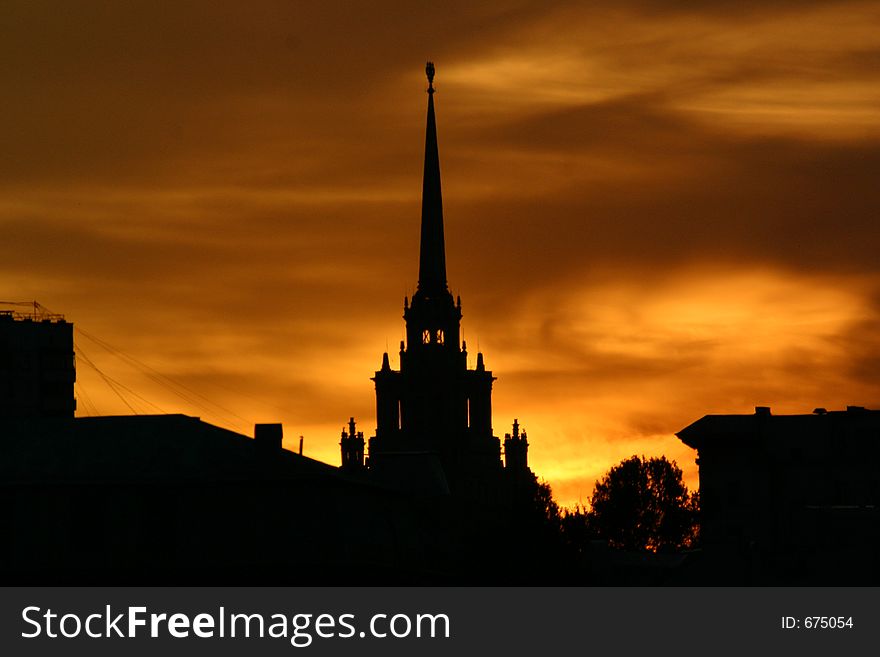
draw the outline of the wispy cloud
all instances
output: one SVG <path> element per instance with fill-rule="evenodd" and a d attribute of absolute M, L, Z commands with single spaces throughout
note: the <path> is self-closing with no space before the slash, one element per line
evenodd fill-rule
<path fill-rule="evenodd" d="M 880 162 L 880 35 L 875 2 L 739 2 L 687 3 L 631 0 L 617 3 L 387 3 L 260 3 L 106 4 L 11 3 L 3 13 L 0 172 L 0 227 L 4 245 L 0 281 L 5 297 L 34 298 L 224 407 L 194 405 L 85 339 L 81 343 L 98 366 L 165 410 L 181 410 L 241 429 L 254 421 L 284 421 L 291 446 L 302 433 L 309 453 L 335 462 L 339 427 L 353 413 L 369 433 L 374 414 L 370 377 L 386 347 L 394 360 L 402 331 L 402 298 L 415 286 L 425 97 L 422 64 L 427 56 L 437 61 L 437 100 L 451 286 L 464 298 L 464 333 L 473 354 L 478 341 L 496 375 L 496 434 L 517 416 L 529 431 L 532 462 L 568 503 L 589 495 L 593 480 L 618 459 L 641 452 L 674 455 L 695 484 L 692 456 L 671 434 L 707 411 L 748 412 L 756 403 L 789 412 L 880 401 L 875 365 L 880 360 L 877 257 Z M 80 363 L 79 384 L 99 412 L 130 412 L 87 365 Z"/>

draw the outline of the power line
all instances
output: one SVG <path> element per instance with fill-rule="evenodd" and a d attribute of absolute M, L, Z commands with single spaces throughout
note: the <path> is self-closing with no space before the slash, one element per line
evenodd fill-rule
<path fill-rule="evenodd" d="M 74 385 L 76 390 L 78 391 L 77 397 L 79 401 L 81 401 L 87 416 L 92 416 L 99 415 L 96 407 L 90 398 L 81 382 L 77 381 Z"/>
<path fill-rule="evenodd" d="M 102 339 L 74 326 L 75 331 L 134 368 L 162 387 L 206 413 L 245 431 L 249 429 L 250 421 L 231 410 L 206 397 L 183 383 L 162 373 Z M 99 374 L 104 381 L 132 412 L 137 415 L 137 411 L 119 390 L 123 390 L 162 413 L 167 413 L 158 406 L 100 370 L 90 358 L 83 352 L 81 347 L 75 345 L 75 349 L 80 353 L 84 361 Z M 0 302 L 1 304 L 32 307 L 35 318 L 40 313 L 47 316 L 54 316 L 50 310 L 35 300 L 33 301 L 20 301 Z M 89 401 L 93 409 L 97 412 L 97 407 Z M 211 406 L 223 412 L 218 414 Z M 202 399 L 209 407 L 197 400 Z M 236 417 L 241 423 L 231 419 Z M 241 395 L 241 391 L 234 391 Z M 83 393 L 86 391 L 80 386 Z M 219 386 L 229 390 L 230 388 Z"/>
<path fill-rule="evenodd" d="M 76 326 L 75 331 L 100 346 L 111 354 L 135 368 L 159 385 L 183 399 L 188 403 L 201 409 L 210 415 L 217 416 L 235 426 L 242 427 L 240 423 L 230 419 L 229 416 L 237 418 L 243 422 L 245 427 L 249 426 L 249 421 L 227 408 L 213 401 L 181 382 L 160 372 L 127 353 L 115 347 L 106 341 L 87 332 Z M 214 410 L 204 404 L 199 402 L 198 398 L 222 411 L 227 417 L 220 415 Z"/>
<path fill-rule="evenodd" d="M 96 371 L 110 388 L 131 411 L 135 415 L 139 414 L 129 402 L 125 398 L 114 385 L 113 380 L 101 371 L 88 357 L 81 349 L 75 346 L 76 349 L 84 362 Z"/>

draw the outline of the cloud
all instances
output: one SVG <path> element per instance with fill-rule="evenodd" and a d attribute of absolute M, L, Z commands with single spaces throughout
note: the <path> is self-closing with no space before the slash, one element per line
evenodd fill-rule
<path fill-rule="evenodd" d="M 189 3 L 185 5 L 15 2 L 6 7 L 0 81 L 9 92 L 0 110 L 0 224 L 4 245 L 0 282 L 6 298 L 36 298 L 91 332 L 237 413 L 190 403 L 86 340 L 82 344 L 97 365 L 166 410 L 191 412 L 220 423 L 283 420 L 291 443 L 303 432 L 308 453 L 336 462 L 338 426 L 354 413 L 368 433 L 373 420 L 372 375 L 386 347 L 394 360 L 402 329 L 402 299 L 415 286 L 425 100 L 424 58 L 437 61 L 437 101 L 450 283 L 464 301 L 464 334 L 474 355 L 478 341 L 496 375 L 496 434 L 516 416 L 529 428 L 533 463 L 570 503 L 620 457 L 663 452 L 677 457 L 693 483 L 696 466 L 671 433 L 708 411 L 746 412 L 757 403 L 791 411 L 877 401 L 877 263 L 880 151 L 877 9 L 871 2 L 674 3 L 633 0 L 618 3 L 387 3 Z M 79 385 L 100 412 L 129 412 L 83 362 Z"/>

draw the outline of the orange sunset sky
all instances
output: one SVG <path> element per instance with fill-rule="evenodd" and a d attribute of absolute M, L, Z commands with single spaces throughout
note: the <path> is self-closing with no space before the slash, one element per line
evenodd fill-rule
<path fill-rule="evenodd" d="M 351 414 L 369 436 L 376 426 L 372 374 L 403 336 L 403 297 L 416 287 L 426 94 L 425 59 L 434 63 L 450 289 L 463 298 L 463 332 L 473 359 L 478 344 L 495 376 L 494 428 L 501 437 L 516 416 L 530 435 L 530 464 L 566 505 L 588 500 L 595 478 L 633 453 L 675 458 L 696 487 L 695 454 L 672 435 L 706 413 L 748 413 L 763 404 L 780 413 L 880 403 L 880 3 L 746 0 L 692 3 L 631 0 L 608 2 L 214 2 L 5 2 L 1 13 L 0 296 L 8 300 L 35 300 L 215 403 L 191 404 L 79 334 L 76 344 L 105 374 L 146 398 L 127 397 L 137 412 L 185 412 L 250 435 L 253 422 L 283 422 L 287 447 L 305 435 L 305 454 L 337 464 L 339 430 Z M 124 414 L 131 410 L 79 356 L 77 413 Z"/>

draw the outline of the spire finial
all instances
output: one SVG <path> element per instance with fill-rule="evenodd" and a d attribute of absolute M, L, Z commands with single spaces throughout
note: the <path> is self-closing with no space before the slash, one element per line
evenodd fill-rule
<path fill-rule="evenodd" d="M 435 91 L 433 87 L 433 81 L 435 73 L 435 68 L 433 62 L 429 61 L 426 64 L 426 73 L 429 85 L 427 92 L 432 95 Z"/>

